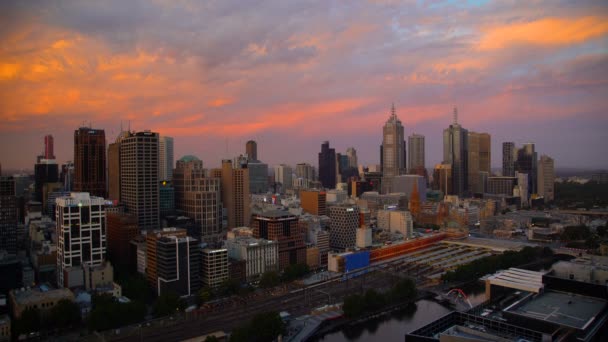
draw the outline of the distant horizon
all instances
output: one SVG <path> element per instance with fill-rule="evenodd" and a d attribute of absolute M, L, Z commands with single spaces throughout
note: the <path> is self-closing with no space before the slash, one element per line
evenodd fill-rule
<path fill-rule="evenodd" d="M 435 2 L 356 1 L 352 2 L 316 1 L 290 3 L 274 0 L 254 4 L 237 1 L 175 3 L 108 0 L 100 2 L 63 1 L 42 4 L 11 0 L 0 3 L 0 110 L 0 162 L 8 168 L 30 168 L 43 147 L 43 136 L 51 133 L 55 139 L 55 154 L 60 161 L 73 160 L 73 131 L 83 124 L 106 130 L 106 140 L 113 143 L 122 125 L 137 131 L 147 129 L 175 138 L 175 157 L 194 153 L 210 167 L 244 152 L 246 140 L 257 140 L 260 160 L 270 164 L 307 162 L 316 165 L 321 142 L 328 139 L 338 153 L 354 146 L 361 164 L 378 164 L 382 130 L 394 102 L 406 136 L 416 133 L 425 135 L 427 168 L 442 161 L 442 132 L 452 121 L 452 109 L 457 106 L 461 125 L 469 130 L 492 134 L 492 165 L 500 168 L 502 142 L 534 142 L 538 153 L 553 157 L 556 167 L 608 168 L 608 155 L 605 150 L 608 127 L 608 2 L 556 2 L 548 0 L 512 3 L 479 1 Z"/>

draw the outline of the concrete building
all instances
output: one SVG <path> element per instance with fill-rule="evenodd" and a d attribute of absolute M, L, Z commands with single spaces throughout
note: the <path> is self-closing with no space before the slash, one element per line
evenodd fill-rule
<path fill-rule="evenodd" d="M 278 242 L 279 268 L 281 270 L 290 265 L 297 264 L 304 264 L 306 261 L 306 246 L 304 242 L 304 233 L 300 227 L 298 221 L 298 217 L 287 212 L 278 210 L 275 210 L 253 215 L 251 226 L 254 238 L 277 241 Z"/>
<path fill-rule="evenodd" d="M 225 241 L 225 248 L 227 249 L 229 258 L 240 261 L 245 261 L 245 272 L 246 280 L 250 281 L 259 277 L 265 272 L 270 271 L 278 271 L 279 267 L 279 247 L 276 241 L 261 239 L 257 239 L 249 237 L 235 237 Z"/>
<path fill-rule="evenodd" d="M 18 201 L 15 192 L 15 182 L 14 178 L 9 176 L 10 177 L 0 177 L 0 251 L 5 250 L 8 254 L 17 255 L 17 228 L 19 221 Z"/>
<path fill-rule="evenodd" d="M 193 295 L 200 289 L 201 283 L 201 255 L 197 240 L 187 236 L 164 235 L 157 239 L 156 244 L 157 281 L 155 289 L 158 295 L 165 293 L 172 292 L 182 296 L 189 296 Z"/>
<path fill-rule="evenodd" d="M 233 163 L 229 160 L 222 160 L 222 170 L 211 175 L 213 176 L 220 175 L 221 177 L 222 203 L 227 212 L 228 221 L 227 222 L 227 228 L 230 229 L 235 227 L 248 226 L 250 219 L 250 206 L 249 169 L 243 167 L 233 168 Z"/>
<path fill-rule="evenodd" d="M 515 175 L 517 179 L 517 194 L 513 193 L 514 196 L 519 196 L 521 199 L 521 205 L 527 207 L 529 203 L 529 192 L 528 187 L 529 183 L 528 179 L 528 175 L 524 173 L 516 172 Z"/>
<path fill-rule="evenodd" d="M 205 176 L 205 171 L 203 167 L 203 162 L 195 156 L 187 155 L 177 161 L 175 169 L 173 171 L 173 184 L 175 195 L 175 207 L 178 213 L 183 213 L 186 209 L 185 196 L 185 192 L 191 190 L 191 185 L 195 179 L 204 178 Z"/>
<path fill-rule="evenodd" d="M 329 207 L 330 226 L 329 230 L 330 240 L 330 247 L 333 249 L 344 250 L 348 248 L 352 248 L 356 246 L 356 231 L 360 226 L 359 207 L 347 205 L 338 205 Z"/>
<path fill-rule="evenodd" d="M 53 136 L 49 134 L 44 137 L 44 143 L 45 147 L 44 158 L 47 159 L 55 159 L 54 150 L 54 141 Z"/>
<path fill-rule="evenodd" d="M 404 237 L 409 238 L 413 238 L 413 219 L 411 214 L 409 211 L 391 210 L 379 210 L 378 213 L 377 222 L 378 228 L 392 232 L 397 232 L 401 233 Z"/>
<path fill-rule="evenodd" d="M 292 174 L 293 172 L 290 166 L 283 164 L 281 164 L 274 167 L 274 171 L 275 183 L 280 185 L 282 194 L 287 190 L 291 189 L 293 186 Z"/>
<path fill-rule="evenodd" d="M 55 289 L 50 289 L 44 285 L 30 289 L 14 289 L 9 292 L 9 300 L 11 304 L 13 318 L 19 319 L 24 311 L 31 308 L 37 308 L 43 316 L 47 315 L 50 311 L 59 301 L 64 300 L 74 301 L 74 294 L 70 290 L 65 288 Z"/>
<path fill-rule="evenodd" d="M 390 193 L 405 193 L 411 201 L 411 197 L 415 186 L 417 189 L 419 202 L 422 203 L 426 201 L 426 181 L 423 176 L 417 175 L 402 175 L 392 178 Z"/>
<path fill-rule="evenodd" d="M 171 181 L 173 172 L 174 164 L 174 140 L 172 137 L 164 136 L 159 136 L 159 181 Z"/>
<path fill-rule="evenodd" d="M 356 151 L 354 147 L 348 147 L 346 151 L 346 155 L 348 162 L 348 167 L 351 168 L 357 168 L 358 166 L 358 162 L 357 155 Z"/>
<path fill-rule="evenodd" d="M 318 190 L 300 190 L 300 196 L 301 206 L 304 212 L 308 213 L 312 215 L 322 216 L 327 214 L 326 199 L 326 192 Z"/>
<path fill-rule="evenodd" d="M 485 191 L 482 173 L 490 174 L 491 170 L 491 136 L 487 133 L 468 132 L 468 189 L 470 193 L 484 193 Z"/>
<path fill-rule="evenodd" d="M 513 190 L 517 184 L 517 177 L 489 177 L 488 180 L 487 189 L 486 193 L 490 194 L 512 196 L 513 194 Z"/>
<path fill-rule="evenodd" d="M 425 169 L 425 139 L 424 135 L 417 134 L 413 134 L 408 137 L 408 165 L 407 169 L 409 174 L 413 174 L 424 175 Z"/>
<path fill-rule="evenodd" d="M 137 217 L 139 226 L 141 230 L 152 230 L 160 228 L 159 199 L 158 165 L 159 157 L 158 133 L 147 131 L 143 132 L 129 132 L 127 136 L 122 139 L 120 145 L 120 192 L 121 202 L 124 203 L 129 213 L 133 214 Z"/>
<path fill-rule="evenodd" d="M 54 183 L 58 182 L 59 176 L 59 171 L 58 166 L 55 160 L 42 159 L 35 165 L 34 174 L 34 200 L 41 202 L 43 201 L 43 188 L 44 184 L 49 183 Z"/>
<path fill-rule="evenodd" d="M 84 278 L 84 286 L 87 291 L 107 290 L 114 287 L 114 269 L 110 262 L 104 261 L 102 264 L 94 266 L 87 264 L 83 264 Z"/>
<path fill-rule="evenodd" d="M 368 227 L 359 227 L 356 231 L 356 247 L 358 248 L 362 248 L 362 249 L 371 247 L 373 242 L 372 237 L 372 231 L 373 230 Z"/>
<path fill-rule="evenodd" d="M 335 149 L 329 147 L 329 141 L 323 141 L 321 148 L 321 152 L 318 154 L 319 180 L 324 188 L 329 189 L 334 189 L 336 185 L 337 176 L 337 172 L 336 157 Z"/>
<path fill-rule="evenodd" d="M 164 218 L 168 216 L 174 215 L 175 211 L 175 192 L 171 182 L 169 181 L 159 181 L 159 213 L 160 217 Z"/>
<path fill-rule="evenodd" d="M 537 187 L 537 159 L 538 161 L 537 154 L 535 151 L 535 145 L 532 143 L 525 143 L 522 148 L 518 149 L 516 154 L 517 158 L 515 162 L 515 171 L 522 173 L 528 174 L 528 188 L 529 194 L 536 194 L 538 190 Z"/>
<path fill-rule="evenodd" d="M 555 194 L 555 175 L 554 160 L 550 157 L 542 154 L 538 162 L 538 194 L 544 198 L 546 202 L 550 202 L 554 200 Z"/>
<path fill-rule="evenodd" d="M 160 230 L 148 231 L 146 235 L 146 248 L 145 252 L 146 258 L 145 265 L 146 277 L 151 287 L 158 289 L 158 271 L 159 267 L 158 262 L 158 240 L 164 237 L 172 236 L 176 238 L 187 238 L 187 232 L 185 229 L 173 228 L 164 228 Z M 139 250 L 137 252 L 139 255 Z"/>
<path fill-rule="evenodd" d="M 107 153 L 108 165 L 108 198 L 115 201 L 120 201 L 120 189 L 121 191 L 120 182 L 120 144 L 123 138 L 129 134 L 128 132 L 121 132 L 114 143 L 109 144 Z"/>
<path fill-rule="evenodd" d="M 248 160 L 253 161 L 254 161 L 258 160 L 257 149 L 257 145 L 256 141 L 250 140 L 246 142 L 246 153 Z"/>
<path fill-rule="evenodd" d="M 221 195 L 221 180 L 218 178 L 198 178 L 191 181 L 190 186 L 187 186 L 183 196 L 183 204 L 182 213 L 187 216 L 194 219 L 195 223 L 200 229 L 196 236 L 200 238 L 202 242 L 209 243 L 216 243 L 222 240 L 226 234 L 223 221 Z"/>
<path fill-rule="evenodd" d="M 87 192 L 94 196 L 106 198 L 106 148 L 105 131 L 101 129 L 95 129 L 82 127 L 74 132 L 74 192 Z"/>
<path fill-rule="evenodd" d="M 268 165 L 259 161 L 255 160 L 248 160 L 247 165 L 247 169 L 249 170 L 249 174 L 250 194 L 260 194 L 267 193 L 269 188 L 268 175 Z"/>
<path fill-rule="evenodd" d="M 336 204 L 342 203 L 348 199 L 348 192 L 345 190 L 331 189 L 333 190 L 327 190 L 325 194 L 327 203 L 332 203 Z"/>
<path fill-rule="evenodd" d="M 502 176 L 511 177 L 515 176 L 515 167 L 516 151 L 514 142 L 503 142 L 502 159 L 503 157 L 502 170 Z"/>
<path fill-rule="evenodd" d="M 107 213 L 107 229 L 107 254 L 108 258 L 117 269 L 122 270 L 127 270 L 131 271 L 131 266 L 130 262 L 134 257 L 131 252 L 131 240 L 138 236 L 140 232 L 139 228 L 137 224 L 137 219 L 134 215 L 126 213 Z"/>
<path fill-rule="evenodd" d="M 298 163 L 296 166 L 295 172 L 296 178 L 301 178 L 310 181 L 314 181 L 315 179 L 315 174 L 314 167 L 307 163 Z"/>
<path fill-rule="evenodd" d="M 382 150 L 381 158 L 383 177 L 392 177 L 406 173 L 406 156 L 404 134 L 404 128 L 397 116 L 394 103 L 391 109 L 391 115 L 383 127 Z"/>
<path fill-rule="evenodd" d="M 454 107 L 454 121 L 443 133 L 443 163 L 451 165 L 452 185 L 452 192 L 446 194 L 462 196 L 468 189 L 468 130 L 464 129 L 457 121 L 457 109 Z"/>
<path fill-rule="evenodd" d="M 227 249 L 202 249 L 202 281 L 203 285 L 212 289 L 219 287 L 221 284 L 229 278 L 229 261 Z"/>
<path fill-rule="evenodd" d="M 74 192 L 68 197 L 57 198 L 56 216 L 58 241 L 57 246 L 57 285 L 64 287 L 75 287 L 83 285 L 83 279 L 76 274 L 82 274 L 77 270 L 85 264 L 92 266 L 100 266 L 106 258 L 106 230 L 105 223 L 106 219 L 105 202 L 104 198 L 89 196 L 89 193 L 80 193 Z M 75 275 L 70 277 L 71 273 Z"/>
<path fill-rule="evenodd" d="M 441 164 L 437 164 L 434 169 L 433 176 L 433 189 L 441 191 L 444 195 L 448 195 L 454 193 L 452 188 L 453 184 L 452 179 L 452 168 L 450 164 L 443 163 Z"/>

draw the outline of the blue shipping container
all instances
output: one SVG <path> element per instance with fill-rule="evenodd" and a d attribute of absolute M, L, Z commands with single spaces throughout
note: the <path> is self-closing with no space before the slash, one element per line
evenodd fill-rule
<path fill-rule="evenodd" d="M 364 251 L 360 252 L 354 253 L 344 256 L 345 262 L 345 272 L 349 272 L 365 267 L 369 266 L 370 262 L 370 251 Z"/>

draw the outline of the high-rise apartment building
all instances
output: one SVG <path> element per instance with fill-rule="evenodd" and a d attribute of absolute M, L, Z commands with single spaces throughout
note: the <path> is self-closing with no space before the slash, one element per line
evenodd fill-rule
<path fill-rule="evenodd" d="M 246 142 L 246 153 L 248 160 L 255 161 L 259 160 L 258 159 L 257 152 L 257 145 L 256 141 L 250 140 Z"/>
<path fill-rule="evenodd" d="M 159 169 L 158 164 L 159 157 L 158 148 L 158 133 L 147 131 L 141 132 L 129 132 L 127 136 L 122 139 L 120 145 L 120 199 L 125 205 L 129 213 L 133 214 L 137 217 L 139 226 L 141 230 L 152 230 L 160 228 L 159 205 L 159 190 L 158 173 Z"/>
<path fill-rule="evenodd" d="M 319 167 L 319 180 L 324 188 L 330 189 L 334 189 L 336 186 L 337 169 L 336 164 L 336 158 L 335 149 L 329 147 L 329 141 L 324 141 L 321 147 L 321 151 L 318 155 Z"/>
<path fill-rule="evenodd" d="M 175 293 L 181 296 L 192 296 L 201 288 L 201 253 L 198 245 L 198 241 L 189 236 L 181 237 L 173 235 L 160 236 L 156 241 L 156 249 L 157 279 L 155 288 L 157 295 L 161 295 L 165 293 Z"/>
<path fill-rule="evenodd" d="M 413 134 L 408 137 L 408 154 L 407 152 L 408 160 L 408 173 L 413 174 L 424 175 L 425 167 L 425 136 L 418 134 Z"/>
<path fill-rule="evenodd" d="M 250 195 L 249 170 L 245 167 L 233 168 L 231 160 L 222 160 L 221 179 L 222 202 L 227 211 L 228 219 L 228 229 L 249 225 L 250 217 Z"/>
<path fill-rule="evenodd" d="M 537 154 L 535 151 L 535 145 L 532 143 L 526 143 L 519 149 L 517 149 L 517 158 L 515 162 L 515 171 L 527 174 L 529 183 L 528 188 L 529 194 L 536 194 L 538 190 L 537 189 L 537 182 L 538 178 L 537 171 L 537 160 L 538 162 Z"/>
<path fill-rule="evenodd" d="M 454 121 L 443 133 L 443 138 L 444 144 L 443 146 L 444 158 L 443 162 L 451 165 L 452 179 L 452 195 L 462 196 L 468 189 L 468 131 L 461 126 L 457 121 L 457 110 L 455 107 L 454 112 Z"/>
<path fill-rule="evenodd" d="M 295 173 L 297 178 L 300 178 L 305 179 L 310 181 L 314 181 L 314 167 L 307 163 L 297 163 Z"/>
<path fill-rule="evenodd" d="M 106 197 L 106 148 L 105 131 L 101 129 L 95 129 L 82 127 L 74 132 L 74 191 L 79 192 L 88 192 L 93 196 Z"/>
<path fill-rule="evenodd" d="M 304 233 L 298 223 L 298 217 L 287 212 L 276 210 L 253 215 L 251 226 L 254 238 L 269 240 L 273 240 L 278 242 L 279 266 L 281 270 L 290 265 L 306 263 L 306 246 L 304 242 Z"/>
<path fill-rule="evenodd" d="M 356 231 L 360 224 L 359 208 L 357 206 L 345 205 L 337 205 L 329 207 L 330 226 L 329 231 L 331 248 L 342 250 L 349 248 L 355 247 L 356 243 Z"/>
<path fill-rule="evenodd" d="M 487 133 L 468 132 L 468 191 L 471 193 L 484 193 L 485 191 L 483 178 L 490 174 L 491 142 L 491 136 Z"/>
<path fill-rule="evenodd" d="M 54 150 L 54 141 L 53 136 L 49 134 L 44 137 L 45 149 L 44 158 L 47 159 L 55 159 Z"/>
<path fill-rule="evenodd" d="M 326 192 L 317 190 L 300 190 L 300 199 L 302 210 L 307 213 L 314 215 L 319 216 L 327 215 L 326 204 Z"/>
<path fill-rule="evenodd" d="M 406 157 L 404 135 L 404 128 L 401 122 L 396 115 L 394 104 L 391 109 L 391 115 L 383 127 L 382 158 L 382 171 L 384 177 L 391 177 L 407 173 L 406 172 Z"/>
<path fill-rule="evenodd" d="M 69 197 L 61 197 L 56 199 L 57 249 L 57 285 L 64 287 L 75 287 L 83 285 L 82 267 L 85 263 L 89 266 L 101 266 L 106 257 L 106 222 L 105 199 L 92 196 L 85 192 L 72 192 Z"/>
<path fill-rule="evenodd" d="M 205 171 L 203 167 L 203 162 L 197 157 L 191 155 L 187 155 L 176 161 L 176 166 L 173 172 L 173 185 L 175 193 L 175 207 L 178 212 L 182 212 L 186 210 L 185 197 L 185 192 L 189 190 L 196 179 L 204 178 L 205 174 Z"/>
<path fill-rule="evenodd" d="M 550 202 L 554 200 L 555 186 L 555 175 L 554 160 L 550 157 L 542 154 L 538 162 L 538 194 L 544 198 L 546 202 Z"/>
<path fill-rule="evenodd" d="M 202 242 L 213 244 L 219 242 L 227 235 L 223 225 L 222 216 L 221 187 L 221 178 L 197 178 L 192 180 L 191 184 L 184 190 L 183 199 L 184 206 L 181 212 L 195 221 L 195 225 L 201 229 L 197 235 Z"/>
<path fill-rule="evenodd" d="M 290 166 L 283 164 L 281 164 L 274 167 L 274 171 L 275 183 L 281 184 L 282 193 L 286 190 L 291 189 L 293 184 L 292 174 L 293 172 Z"/>
<path fill-rule="evenodd" d="M 502 167 L 502 176 L 511 177 L 515 176 L 515 161 L 516 151 L 514 142 L 503 142 L 502 156 L 503 160 Z"/>
<path fill-rule="evenodd" d="M 172 137 L 164 136 L 159 136 L 159 181 L 171 181 L 173 172 L 174 162 L 174 140 Z"/>

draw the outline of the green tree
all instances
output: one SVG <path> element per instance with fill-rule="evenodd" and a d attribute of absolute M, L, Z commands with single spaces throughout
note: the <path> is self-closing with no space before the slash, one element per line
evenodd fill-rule
<path fill-rule="evenodd" d="M 98 331 L 111 329 L 143 321 L 146 313 L 146 307 L 145 303 L 133 301 L 129 303 L 120 303 L 113 296 L 106 294 L 101 295 L 94 295 L 92 301 L 93 307 L 88 319 L 88 326 L 90 330 L 96 330 Z"/>
<path fill-rule="evenodd" d="M 221 283 L 217 289 L 217 292 L 219 296 L 230 296 L 238 293 L 240 289 L 240 283 L 239 281 L 235 279 L 229 278 Z"/>
<path fill-rule="evenodd" d="M 260 279 L 259 286 L 263 288 L 269 288 L 277 286 L 280 282 L 280 278 L 278 273 L 274 271 L 267 271 L 262 274 L 262 275 Z"/>
<path fill-rule="evenodd" d="M 581 225 L 579 226 L 571 226 L 565 227 L 560 237 L 561 240 L 566 241 L 582 240 L 586 240 L 592 235 L 590 230 L 587 226 Z"/>
<path fill-rule="evenodd" d="M 356 294 L 352 295 L 344 297 L 343 307 L 344 315 L 349 318 L 359 317 L 364 311 L 365 309 L 365 302 L 363 296 Z"/>
<path fill-rule="evenodd" d="M 208 287 L 204 287 L 200 289 L 197 294 L 197 301 L 198 305 L 201 305 L 210 300 L 211 300 L 212 296 L 212 292 L 210 288 Z"/>
<path fill-rule="evenodd" d="M 147 279 L 141 274 L 137 273 L 128 277 L 121 283 L 123 295 L 130 299 L 134 301 L 138 301 L 144 303 L 148 302 L 151 297 L 151 291 L 148 284 Z"/>
<path fill-rule="evenodd" d="M 302 277 L 310 272 L 308 265 L 304 264 L 293 264 L 288 266 L 284 269 L 282 277 L 283 281 L 291 281 Z"/>
<path fill-rule="evenodd" d="M 273 341 L 280 335 L 285 334 L 285 327 L 284 323 L 277 312 L 266 312 L 255 315 L 250 322 L 234 330 L 231 335 L 230 342 L 266 342 Z"/>
<path fill-rule="evenodd" d="M 167 291 L 159 296 L 154 304 L 154 313 L 156 317 L 160 317 L 170 315 L 181 310 L 182 312 L 185 308 L 185 303 L 175 292 Z"/>
<path fill-rule="evenodd" d="M 33 332 L 37 332 L 41 330 L 41 316 L 39 310 L 35 308 L 29 308 L 24 310 L 19 318 L 15 320 L 14 329 L 14 333 L 17 335 L 21 334 L 25 334 Z"/>
<path fill-rule="evenodd" d="M 51 308 L 47 321 L 48 327 L 55 329 L 63 330 L 67 328 L 74 327 L 78 326 L 81 322 L 81 314 L 80 307 L 75 302 L 65 299 L 58 302 L 55 306 Z"/>

